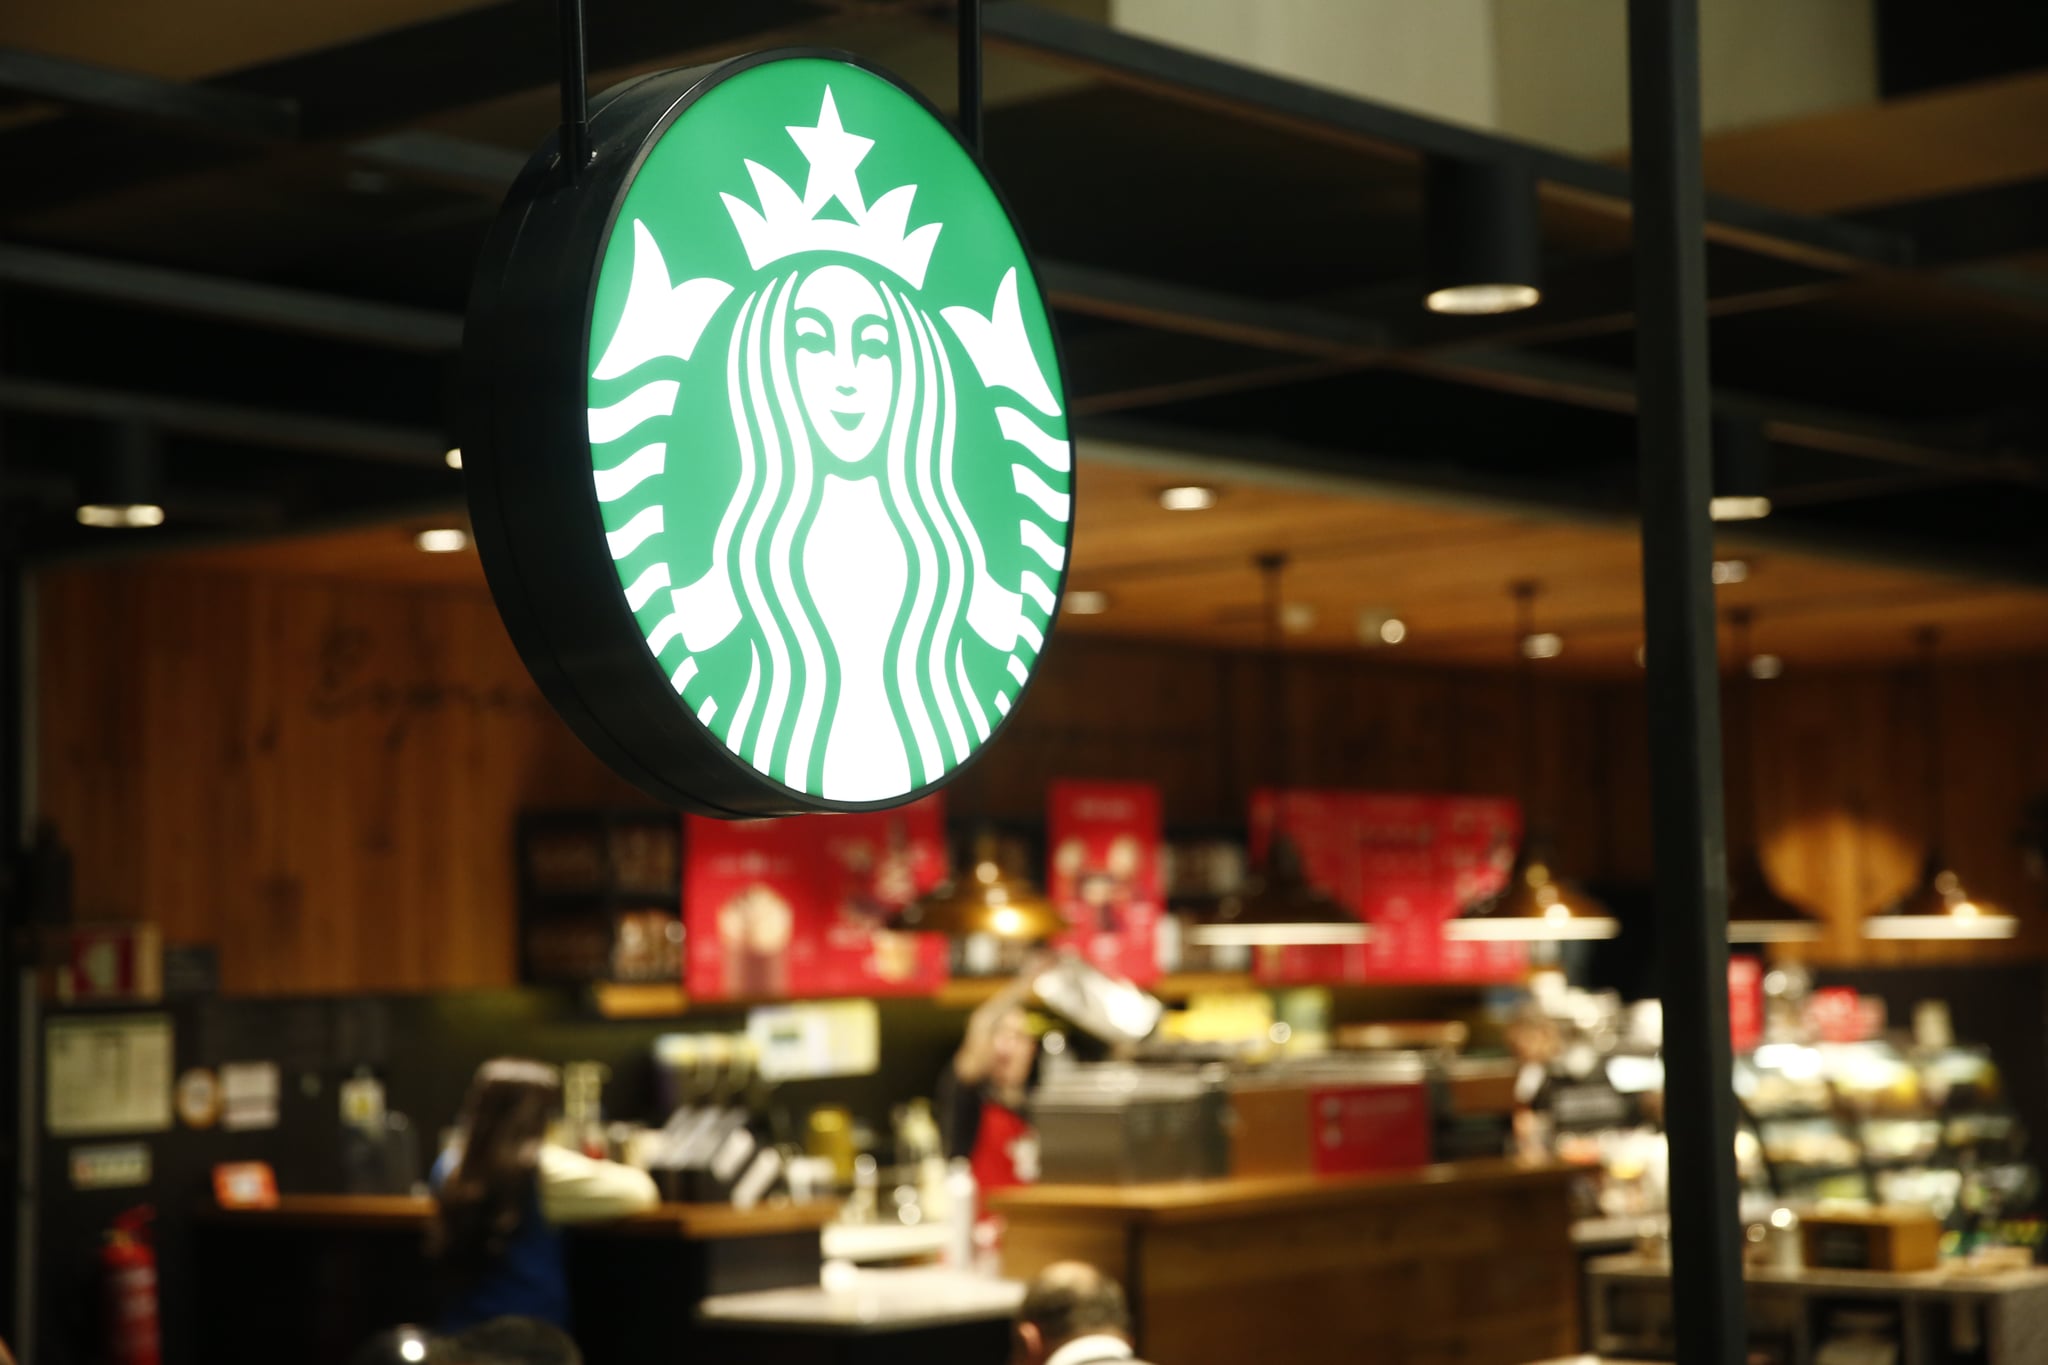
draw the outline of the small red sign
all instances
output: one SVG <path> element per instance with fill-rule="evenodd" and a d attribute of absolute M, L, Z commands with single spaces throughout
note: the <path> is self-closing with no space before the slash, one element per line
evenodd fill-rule
<path fill-rule="evenodd" d="M 1319 1174 L 1340 1174 L 1412 1168 L 1429 1164 L 1431 1157 L 1431 1117 L 1427 1088 L 1418 1084 L 1317 1087 L 1309 1090 L 1315 1171 Z"/>
<path fill-rule="evenodd" d="M 1728 991 L 1731 1040 L 1734 1051 L 1738 1053 L 1752 1052 L 1762 1041 L 1764 1024 L 1763 969 L 1761 961 L 1753 956 L 1735 955 L 1728 960 Z"/>
<path fill-rule="evenodd" d="M 267 1209 L 277 1207 L 279 1199 L 273 1167 L 266 1162 L 247 1161 L 217 1164 L 213 1169 L 213 1186 L 218 1206 L 224 1209 Z"/>

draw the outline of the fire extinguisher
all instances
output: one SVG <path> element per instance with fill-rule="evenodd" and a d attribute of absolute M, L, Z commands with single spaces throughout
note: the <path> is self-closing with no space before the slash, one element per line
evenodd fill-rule
<path fill-rule="evenodd" d="M 117 1217 L 107 1233 L 101 1254 L 107 1299 L 108 1357 L 109 1365 L 161 1365 L 161 1351 L 156 1256 L 148 1238 L 147 1225 L 153 1217 L 153 1209 L 147 1205 L 131 1208 Z"/>

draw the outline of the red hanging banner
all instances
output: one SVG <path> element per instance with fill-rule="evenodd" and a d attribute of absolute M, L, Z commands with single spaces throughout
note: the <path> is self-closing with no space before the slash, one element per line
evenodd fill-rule
<path fill-rule="evenodd" d="M 684 862 L 685 988 L 692 997 L 707 1000 L 930 993 L 947 978 L 946 942 L 936 935 L 894 933 L 883 928 L 891 915 L 944 880 L 947 862 L 942 800 L 936 796 L 895 810 L 738 822 L 686 817 Z"/>
<path fill-rule="evenodd" d="M 1159 976 L 1157 933 L 1164 900 L 1161 861 L 1163 837 L 1160 791 L 1151 784 L 1060 780 L 1050 786 L 1048 807 L 1049 895 L 1073 927 L 1056 942 L 1059 947 L 1077 952 L 1099 969 L 1144 984 Z"/>
<path fill-rule="evenodd" d="M 1372 941 L 1357 945 L 1293 946 L 1261 950 L 1256 969 L 1259 979 L 1277 984 L 1373 980 L 1411 983 L 1516 981 L 1527 972 L 1526 947 L 1517 943 L 1445 940 L 1443 927 L 1462 907 L 1503 887 L 1521 834 L 1517 803 L 1503 798 L 1329 790 L 1256 791 L 1251 816 L 1253 864 L 1261 863 L 1276 823 L 1293 837 L 1311 879 L 1373 927 Z"/>

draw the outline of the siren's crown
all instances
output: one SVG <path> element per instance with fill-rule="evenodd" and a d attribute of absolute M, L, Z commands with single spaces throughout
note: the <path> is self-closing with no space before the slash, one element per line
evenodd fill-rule
<path fill-rule="evenodd" d="M 786 129 L 810 163 L 810 174 L 801 198 L 778 174 L 751 160 L 745 160 L 759 201 L 758 208 L 729 193 L 721 195 L 754 270 L 798 253 L 829 251 L 860 257 L 891 270 L 915 288 L 921 288 L 941 225 L 935 222 L 910 231 L 907 218 L 917 186 L 908 184 L 888 191 L 870 207 L 865 203 L 856 172 L 874 140 L 844 131 L 831 90 L 826 88 L 816 126 L 791 126 Z M 848 217 L 818 217 L 819 212 L 836 200 Z"/>

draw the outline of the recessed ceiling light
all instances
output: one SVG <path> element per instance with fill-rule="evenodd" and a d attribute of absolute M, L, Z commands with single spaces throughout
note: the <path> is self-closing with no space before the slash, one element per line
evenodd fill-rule
<path fill-rule="evenodd" d="M 1532 285 L 1508 283 L 1484 283 L 1453 286 L 1431 291 L 1424 300 L 1429 311 L 1447 315 L 1466 316 L 1496 315 L 1529 309 L 1541 301 L 1541 291 Z"/>
<path fill-rule="evenodd" d="M 1747 561 L 1739 559 L 1715 560 L 1712 567 L 1712 581 L 1717 585 L 1726 585 L 1744 582 L 1749 577 L 1750 567 Z"/>
<path fill-rule="evenodd" d="M 1758 680 L 1769 680 L 1778 678 L 1782 674 L 1784 667 L 1782 659 L 1777 655 L 1765 653 L 1755 655 L 1749 660 L 1748 670 L 1751 677 Z"/>
<path fill-rule="evenodd" d="M 415 544 L 419 550 L 429 553 L 449 553 L 463 551 L 470 543 L 468 533 L 460 528 L 442 527 L 422 530 L 415 537 Z"/>
<path fill-rule="evenodd" d="M 157 527 L 165 521 L 165 514 L 162 506 L 151 503 L 90 503 L 77 506 L 76 517 L 79 524 L 90 527 L 116 529 L 135 529 Z"/>
<path fill-rule="evenodd" d="M 1281 610 L 1281 621 L 1284 629 L 1291 633 L 1301 633 L 1311 630 L 1316 624 L 1318 617 L 1317 609 L 1312 603 L 1286 603 Z"/>
<path fill-rule="evenodd" d="M 1358 615 L 1358 632 L 1361 642 L 1368 646 L 1392 645 L 1400 643 L 1406 637 L 1407 627 L 1401 619 L 1385 609 L 1367 609 Z"/>
<path fill-rule="evenodd" d="M 1521 650 L 1524 657 L 1533 660 L 1538 660 L 1554 658 L 1561 654 L 1563 646 L 1561 635 L 1549 632 L 1539 632 L 1525 635 L 1521 642 Z"/>
<path fill-rule="evenodd" d="M 1159 493 L 1159 503 L 1163 509 L 1171 511 L 1183 511 L 1206 510 L 1213 507 L 1217 499 L 1217 491 L 1212 487 L 1197 485 L 1168 487 Z"/>
<path fill-rule="evenodd" d="M 1076 615 L 1097 615 L 1107 611 L 1110 604 L 1109 594 L 1098 590 L 1069 590 L 1063 600 L 1062 611 Z"/>
<path fill-rule="evenodd" d="M 1764 519 L 1772 513 L 1772 502 L 1767 496 L 1715 496 L 1710 499 L 1709 509 L 1711 520 L 1718 522 L 1738 521 Z"/>
<path fill-rule="evenodd" d="M 458 447 L 451 447 L 445 452 L 444 459 L 446 464 L 449 468 L 459 470 L 463 468 L 463 451 Z"/>

